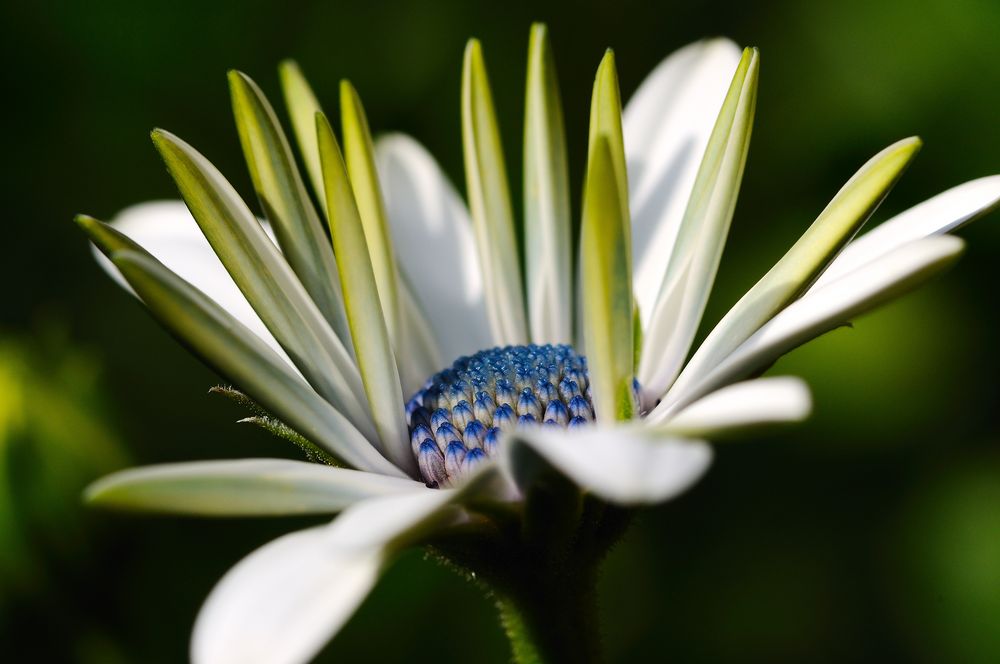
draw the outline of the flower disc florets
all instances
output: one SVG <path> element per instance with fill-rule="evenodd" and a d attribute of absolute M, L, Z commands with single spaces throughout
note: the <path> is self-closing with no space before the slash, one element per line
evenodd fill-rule
<path fill-rule="evenodd" d="M 452 366 L 436 374 L 409 401 L 406 408 L 412 449 L 424 480 L 431 486 L 448 486 L 469 469 L 495 454 L 502 434 L 520 426 L 544 426 L 568 428 L 584 425 L 593 421 L 594 411 L 590 393 L 586 358 L 567 345 L 524 345 L 489 349 L 457 359 Z"/>

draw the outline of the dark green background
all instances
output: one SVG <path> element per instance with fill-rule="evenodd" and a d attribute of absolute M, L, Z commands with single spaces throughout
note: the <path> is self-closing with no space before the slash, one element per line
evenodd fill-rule
<path fill-rule="evenodd" d="M 11 559 L 0 580 L 0 643 L 3 651 L 43 660 L 177 662 L 184 658 L 192 619 L 213 582 L 237 559 L 271 537 L 312 520 L 209 521 L 96 514 L 83 509 L 76 498 L 83 483 L 120 464 L 292 453 L 279 442 L 235 423 L 240 412 L 206 391 L 215 380 L 100 271 L 70 217 L 78 211 L 105 218 L 131 203 L 177 195 L 147 137 L 152 126 L 164 126 L 199 147 L 246 195 L 251 191 L 230 112 L 224 73 L 233 66 L 249 73 L 278 102 L 276 63 L 287 56 L 297 58 L 328 108 L 335 108 L 338 79 L 349 76 L 365 100 L 373 130 L 407 130 L 426 144 L 460 185 L 459 83 L 462 48 L 469 35 L 483 39 L 514 183 L 519 182 L 524 68 L 529 23 L 540 19 L 550 23 L 566 110 L 573 181 L 581 181 L 591 80 L 605 46 L 616 48 L 625 98 L 665 54 L 699 37 L 721 34 L 762 49 L 762 74 L 754 137 L 740 202 L 707 319 L 712 322 L 782 254 L 859 164 L 893 140 L 919 133 L 927 146 L 875 218 L 882 219 L 961 181 L 1000 171 L 1000 4 L 995 0 L 730 3 L 426 3 L 150 2 L 93 0 L 76 3 L 6 3 L 1 11 L 4 86 L 2 302 L 0 340 L 25 368 L 18 383 L 29 398 L 22 410 L 0 389 L 16 424 L 0 422 L 3 493 L 12 498 Z M 959 266 L 929 287 L 785 357 L 774 371 L 805 376 L 814 388 L 816 412 L 810 423 L 768 438 L 719 446 L 715 468 L 692 492 L 644 514 L 608 561 L 601 594 L 610 660 L 747 661 L 1000 661 L 1000 447 L 998 443 L 997 258 L 1000 248 L 1000 214 L 963 232 L 970 246 Z M 323 661 L 506 661 L 509 655 L 486 598 L 415 552 L 397 563 L 324 655 Z"/>

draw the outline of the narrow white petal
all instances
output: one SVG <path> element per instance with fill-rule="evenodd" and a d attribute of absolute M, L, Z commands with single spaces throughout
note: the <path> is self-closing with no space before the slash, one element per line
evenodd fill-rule
<path fill-rule="evenodd" d="M 465 518 L 459 504 L 467 498 L 495 495 L 502 488 L 500 472 L 490 463 L 456 490 L 419 490 L 367 500 L 351 506 L 331 524 L 286 535 L 250 554 L 223 577 L 206 600 L 195 624 L 191 647 L 192 660 L 197 664 L 294 664 L 308 661 L 345 624 L 373 587 L 380 573 L 396 552 L 421 540 L 429 531 Z"/>
<path fill-rule="evenodd" d="M 412 480 L 294 460 L 260 458 L 163 464 L 129 469 L 102 478 L 87 488 L 86 497 L 91 503 L 115 508 L 217 516 L 277 515 L 337 512 L 359 501 L 379 496 L 419 490 L 422 485 Z"/>
<path fill-rule="evenodd" d="M 626 505 L 652 504 L 665 501 L 683 492 L 702 476 L 710 464 L 712 453 L 710 446 L 701 441 L 680 439 L 634 425 L 629 427 L 580 429 L 570 432 L 544 430 L 519 430 L 505 438 L 503 447 L 503 463 L 515 481 L 526 469 L 537 465 L 539 458 L 568 477 L 579 486 L 611 502 Z"/>
<path fill-rule="evenodd" d="M 283 536 L 250 554 L 225 575 L 205 602 L 196 622 L 192 639 L 191 657 L 194 664 L 293 664 L 307 662 L 352 615 L 374 585 L 385 561 L 382 550 L 339 549 L 331 542 L 330 527 L 321 526 Z"/>
<path fill-rule="evenodd" d="M 532 240 L 525 243 L 525 274 L 531 339 L 536 343 L 570 343 L 572 338 L 573 300 L 572 267 L 572 228 L 565 130 L 554 59 L 546 25 L 536 23 L 532 27 L 529 39 L 525 110 L 523 200 L 524 234 Z"/>
<path fill-rule="evenodd" d="M 184 203 L 178 199 L 137 204 L 122 211 L 110 222 L 113 227 L 143 247 L 173 272 L 197 288 L 242 323 L 272 348 L 291 366 L 290 360 L 250 305 L 214 252 Z M 113 264 L 95 248 L 94 252 L 100 265 L 125 289 L 132 291 Z"/>
<path fill-rule="evenodd" d="M 129 247 L 131 242 L 110 228 L 102 229 L 92 226 L 94 241 L 105 251 L 110 250 L 113 262 L 159 322 L 176 336 L 186 342 L 197 355 L 226 378 L 246 391 L 247 395 L 301 434 L 330 450 L 335 456 L 353 467 L 389 475 L 403 475 L 402 471 L 380 455 L 360 431 L 340 412 L 318 394 L 257 337 L 238 321 L 196 289 L 143 250 Z"/>
<path fill-rule="evenodd" d="M 416 297 L 427 316 L 446 362 L 463 354 L 470 354 L 494 345 L 486 309 L 482 277 L 471 220 L 465 205 L 430 154 L 412 138 L 398 133 L 380 139 L 376 146 L 377 167 L 385 198 L 389 225 L 401 270 L 414 288 Z"/>
<path fill-rule="evenodd" d="M 644 326 L 648 324 L 693 184 L 715 122 L 740 58 L 741 49 L 727 39 L 714 39 L 691 44 L 670 55 L 647 76 L 624 109 L 623 126 L 628 171 L 634 257 L 634 287 Z"/>
<path fill-rule="evenodd" d="M 808 387 L 801 379 L 790 377 L 774 377 L 752 380 L 727 386 L 698 400 L 664 422 L 662 426 L 666 432 L 677 435 L 710 438 L 736 432 L 743 429 L 782 423 L 798 422 L 806 419 L 811 411 L 812 403 Z"/>
<path fill-rule="evenodd" d="M 448 503 L 451 492 L 427 490 L 363 502 L 348 510 L 331 524 L 287 535 L 251 553 L 224 576 L 207 599 L 197 619 L 192 638 L 192 660 L 197 664 L 289 664 L 308 661 L 345 624 L 372 588 L 394 549 L 387 545 L 432 516 Z"/>
<path fill-rule="evenodd" d="M 392 543 L 397 547 L 404 547 L 437 525 L 451 522 L 461 517 L 460 508 L 452 503 L 460 498 L 460 491 L 456 489 L 431 489 L 421 486 L 418 490 L 396 495 L 376 498 L 360 503 L 345 511 L 330 526 L 330 540 L 336 547 L 346 550 L 366 550 Z"/>
<path fill-rule="evenodd" d="M 461 95 L 461 119 L 466 191 L 483 276 L 486 306 L 494 339 L 501 345 L 527 343 L 528 334 L 521 268 L 509 185 L 496 113 L 481 45 L 477 39 L 470 39 L 467 43 L 463 59 Z"/>
<path fill-rule="evenodd" d="M 390 332 L 382 305 L 395 310 L 395 299 L 391 305 L 382 299 L 366 235 L 365 224 L 356 202 L 347 168 L 331 126 L 325 116 L 318 112 L 316 122 L 331 236 L 336 255 L 344 304 L 359 372 L 382 451 L 398 468 L 415 475 L 417 466 L 410 448 L 404 414 L 403 395 Z"/>
<path fill-rule="evenodd" d="M 639 357 L 638 378 L 643 387 L 644 399 L 655 400 L 665 393 L 680 370 L 693 342 L 712 288 L 732 218 L 747 156 L 756 102 L 759 72 L 758 50 L 749 48 L 744 50 L 715 124 L 704 155 L 700 162 L 690 198 L 687 202 L 676 240 L 652 309 L 649 324 L 643 331 L 643 347 Z"/>
<path fill-rule="evenodd" d="M 810 289 L 814 291 L 855 269 L 909 242 L 933 235 L 947 233 L 958 228 L 979 216 L 995 208 L 1000 202 L 1000 174 L 964 183 L 935 196 L 893 217 L 852 241 L 832 263 Z"/>
<path fill-rule="evenodd" d="M 761 328 L 709 373 L 682 390 L 671 390 L 647 418 L 653 422 L 662 422 L 665 418 L 701 397 L 732 382 L 739 380 L 768 365 L 793 348 L 840 325 L 913 288 L 952 263 L 961 253 L 964 243 L 954 236 L 939 236 L 911 242 L 795 301 Z"/>
<path fill-rule="evenodd" d="M 681 391 L 707 373 L 780 310 L 799 297 L 845 246 L 899 178 L 920 148 L 922 142 L 915 136 L 895 142 L 870 159 L 852 176 L 804 233 L 783 256 L 725 315 L 699 346 L 671 387 L 674 391 Z"/>

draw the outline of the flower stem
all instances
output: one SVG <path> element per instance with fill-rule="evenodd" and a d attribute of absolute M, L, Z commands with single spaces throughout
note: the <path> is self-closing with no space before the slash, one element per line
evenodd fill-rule
<path fill-rule="evenodd" d="M 506 593 L 496 595 L 501 622 L 511 644 L 514 661 L 520 664 L 560 664 L 567 662 L 582 664 L 601 662 L 601 652 L 594 579 L 591 571 L 584 573 L 569 573 L 547 574 L 543 579 L 531 574 L 513 587 L 508 587 Z"/>
<path fill-rule="evenodd" d="M 511 644 L 513 660 L 519 664 L 596 664 L 602 661 L 602 653 L 596 596 L 596 583 L 601 563 L 613 544 L 620 538 L 630 520 L 632 512 L 611 506 L 590 497 L 582 499 L 575 487 L 550 483 L 531 491 L 523 519 L 504 512 L 493 513 L 487 529 L 481 521 L 476 528 L 457 529 L 439 537 L 429 551 L 441 562 L 485 590 L 496 603 L 503 628 Z"/>

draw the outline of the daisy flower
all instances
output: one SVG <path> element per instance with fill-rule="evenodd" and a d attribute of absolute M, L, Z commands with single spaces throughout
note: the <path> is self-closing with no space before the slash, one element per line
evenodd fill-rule
<path fill-rule="evenodd" d="M 597 565 L 638 506 L 666 501 L 691 486 L 711 464 L 710 440 L 754 427 L 802 420 L 811 408 L 807 388 L 795 377 L 759 377 L 780 355 L 914 287 L 956 260 L 964 243 L 946 233 L 993 207 L 1000 198 L 1000 177 L 983 178 L 948 190 L 855 238 L 918 151 L 916 137 L 893 143 L 860 167 L 776 265 L 764 275 L 692 351 L 732 218 L 749 147 L 759 74 L 758 52 L 721 39 L 697 42 L 671 55 L 652 72 L 622 111 L 614 55 L 609 51 L 600 63 L 593 88 L 583 200 L 578 216 L 572 211 L 562 107 L 546 30 L 531 29 L 525 106 L 523 223 L 515 219 L 496 115 L 480 44 L 473 39 L 464 54 L 461 100 L 467 206 L 423 147 L 404 135 L 386 135 L 373 144 L 359 96 L 347 81 L 340 89 L 340 142 L 297 66 L 282 64 L 281 79 L 305 178 L 270 104 L 247 75 L 229 73 L 233 110 L 262 220 L 206 158 L 178 137 L 158 129 L 152 137 L 184 199 L 130 207 L 109 224 L 77 217 L 109 268 L 170 332 L 234 386 L 218 389 L 249 407 L 252 421 L 301 446 L 307 460 L 249 459 L 170 464 L 122 471 L 94 483 L 87 496 L 98 505 L 201 515 L 339 514 L 332 522 L 283 536 L 245 557 L 214 588 L 197 618 L 190 651 L 195 662 L 298 662 L 308 660 L 343 626 L 400 550 L 419 545 L 485 587 L 495 598 L 518 661 L 591 661 L 600 657 L 593 594 Z"/>

